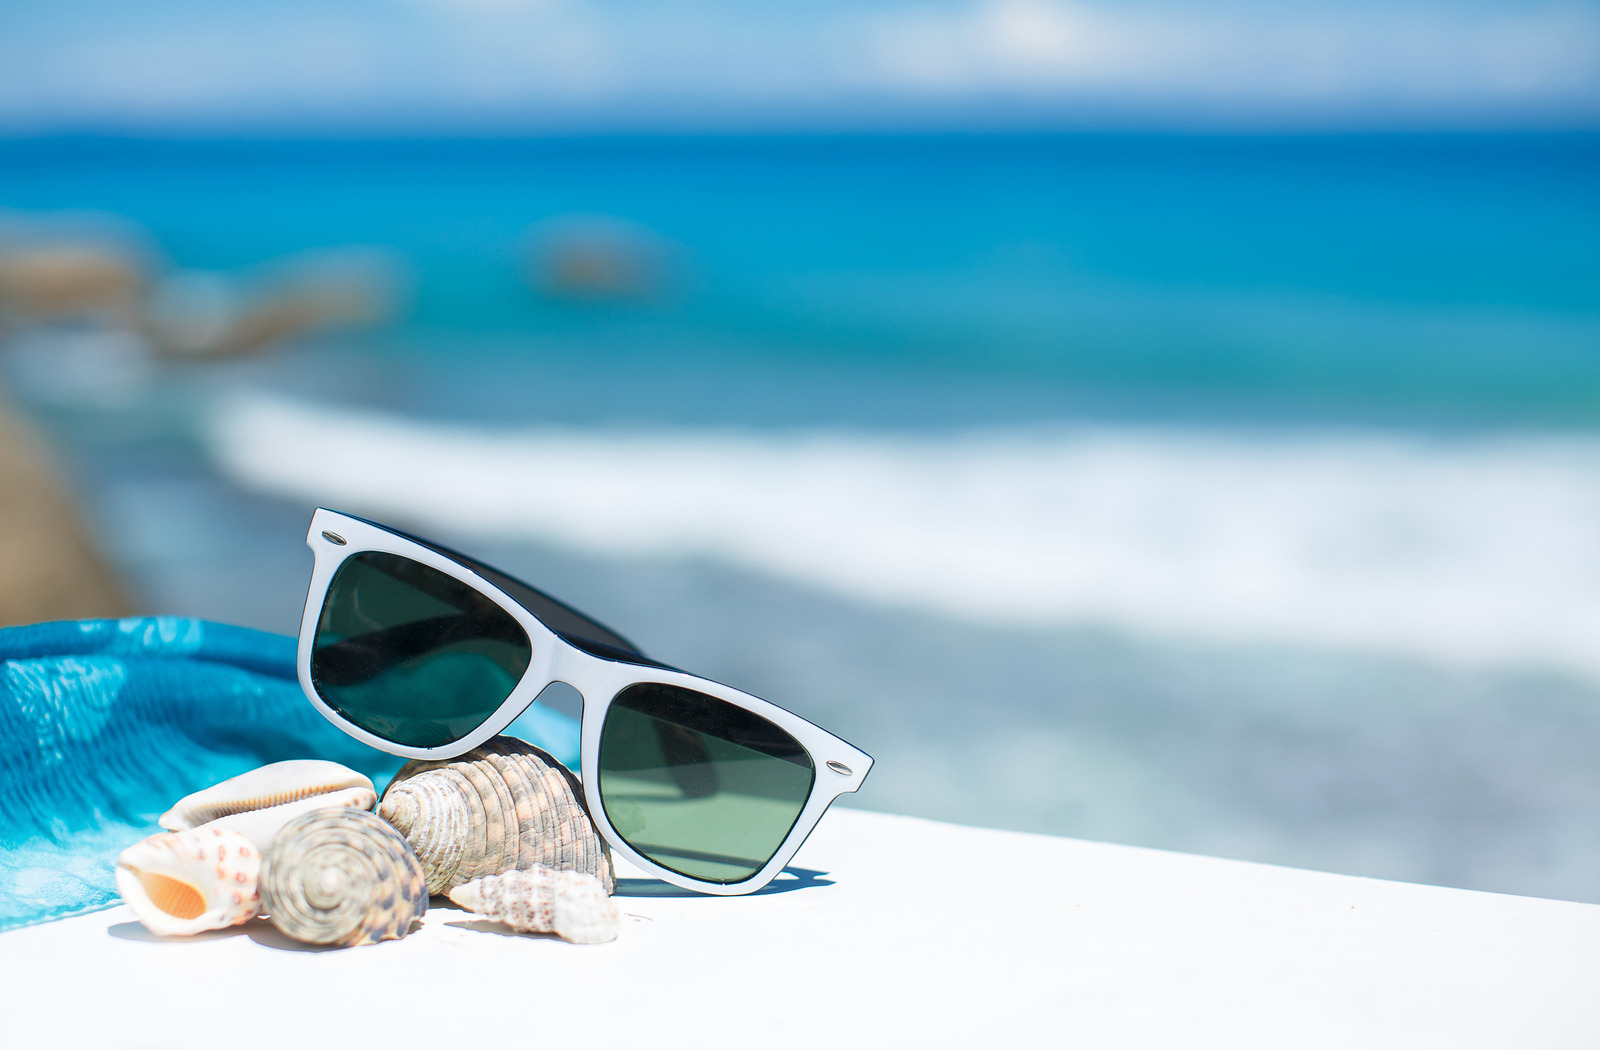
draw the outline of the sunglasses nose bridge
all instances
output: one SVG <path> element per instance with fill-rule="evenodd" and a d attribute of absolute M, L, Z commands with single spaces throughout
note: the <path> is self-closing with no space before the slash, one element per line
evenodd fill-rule
<path fill-rule="evenodd" d="M 605 698 L 604 690 L 615 673 L 614 665 L 586 654 L 569 645 L 558 641 L 554 647 L 547 672 L 550 681 L 565 683 L 577 691 L 583 698 L 586 704 L 592 699 L 597 700 Z"/>

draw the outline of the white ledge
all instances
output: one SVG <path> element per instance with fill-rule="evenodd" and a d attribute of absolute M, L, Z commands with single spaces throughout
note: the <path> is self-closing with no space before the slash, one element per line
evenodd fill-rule
<path fill-rule="evenodd" d="M 611 945 L 583 946 L 508 932 L 448 907 L 431 908 L 421 929 L 402 941 L 339 951 L 299 950 L 262 921 L 184 941 L 150 939 L 125 907 L 0 935 L 6 1046 L 457 1046 L 773 1047 L 1040 1045 L 1087 1047 L 1582 1047 L 1600 1047 L 1600 906 L 1411 885 L 835 809 L 796 858 L 795 867 L 817 871 L 810 884 L 751 897 L 624 896 L 622 937 Z"/>

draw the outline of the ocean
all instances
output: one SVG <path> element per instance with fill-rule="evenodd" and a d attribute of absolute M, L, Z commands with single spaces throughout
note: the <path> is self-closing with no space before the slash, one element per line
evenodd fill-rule
<path fill-rule="evenodd" d="M 317 503 L 381 517 L 475 553 L 605 619 L 656 656 L 789 705 L 877 756 L 872 780 L 849 804 L 977 823 L 1507 892 L 1600 901 L 1600 429 L 1600 139 L 1595 136 L 906 136 L 226 142 L 58 138 L 0 142 L 0 234 L 50 224 L 122 236 L 170 269 L 268 284 L 287 267 L 340 261 L 382 273 L 402 309 L 388 325 L 320 334 L 253 358 L 187 365 L 153 361 L 103 332 L 71 327 L 15 335 L 0 351 L 0 378 L 55 437 L 97 531 L 149 609 L 294 631 L 309 569 L 304 524 Z"/>

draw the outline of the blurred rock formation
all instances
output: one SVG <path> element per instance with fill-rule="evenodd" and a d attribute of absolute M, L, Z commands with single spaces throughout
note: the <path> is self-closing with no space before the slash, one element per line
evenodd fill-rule
<path fill-rule="evenodd" d="M 149 280 L 148 268 L 139 255 L 115 245 L 67 241 L 54 243 L 22 244 L 0 249 L 0 320 L 6 327 L 90 316 L 132 323 Z"/>
<path fill-rule="evenodd" d="M 602 303 L 640 303 L 660 300 L 669 288 L 671 254 L 665 242 L 654 233 L 626 221 L 605 217 L 572 216 L 549 221 L 530 230 L 527 278 L 531 288 L 543 297 L 561 300 Z"/>
<path fill-rule="evenodd" d="M 251 282 L 216 273 L 182 271 L 160 280 L 142 311 L 142 329 L 161 355 L 189 359 L 238 356 L 263 351 L 293 338 L 330 327 L 377 324 L 396 313 L 400 282 L 392 261 L 371 252 L 324 252 L 279 263 L 275 273 Z"/>
<path fill-rule="evenodd" d="M 139 250 L 127 235 L 85 235 L 68 226 L 55 231 L 47 220 L 35 218 L 10 232 L 0 227 L 0 338 L 61 331 L 76 340 L 86 331 L 119 335 L 122 346 L 137 340 L 147 355 L 190 360 L 232 357 L 265 351 L 290 340 L 331 327 L 374 324 L 394 315 L 400 296 L 399 268 L 388 255 L 368 250 L 329 250 L 278 261 L 261 272 L 242 275 L 195 271 L 161 272 L 152 252 Z"/>
<path fill-rule="evenodd" d="M 133 609 L 116 576 L 90 540 L 88 532 L 38 437 L 13 410 L 0 400 L 0 626 L 60 619 L 127 616 Z"/>

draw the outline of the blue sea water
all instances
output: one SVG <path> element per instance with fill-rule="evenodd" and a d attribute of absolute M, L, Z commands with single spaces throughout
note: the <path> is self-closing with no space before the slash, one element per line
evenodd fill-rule
<path fill-rule="evenodd" d="M 1295 416 L 1404 422 L 1591 424 L 1600 406 L 1600 140 L 1593 135 L 1399 136 L 946 136 L 573 138 L 556 140 L 244 141 L 17 140 L 0 143 L 0 205 L 19 212 L 100 211 L 135 221 L 175 266 L 238 272 L 311 249 L 370 244 L 392 251 L 410 273 L 414 297 L 401 325 L 378 340 L 407 370 L 376 398 L 409 398 L 417 410 L 524 418 L 944 425 L 982 419 L 1054 418 L 1075 412 Z M 571 215 L 606 216 L 633 224 L 666 244 L 671 270 L 662 301 L 617 309 L 538 300 L 520 281 L 531 228 Z"/>
<path fill-rule="evenodd" d="M 267 280 L 286 256 L 352 246 L 379 248 L 402 278 L 404 310 L 390 325 L 307 340 L 255 361 L 157 369 L 141 397 L 74 407 L 37 382 L 57 347 L 0 347 L 0 372 L 60 438 L 101 537 L 151 609 L 293 632 L 310 563 L 301 543 L 311 501 L 392 517 L 531 580 L 613 624 L 656 656 L 778 700 L 875 754 L 874 779 L 852 803 L 951 819 L 1510 892 L 1597 899 L 1600 677 L 1585 641 L 1600 623 L 1600 136 L 1182 136 L 578 137 L 540 140 L 162 141 L 57 138 L 0 142 L 0 233 L 70 210 L 81 227 L 123 223 L 171 268 Z M 665 261 L 657 294 L 622 303 L 537 295 L 525 280 L 529 254 L 552 227 L 587 215 L 632 231 Z M 675 518 L 679 502 L 726 513 Z M 351 484 L 382 475 L 392 496 Z"/>

